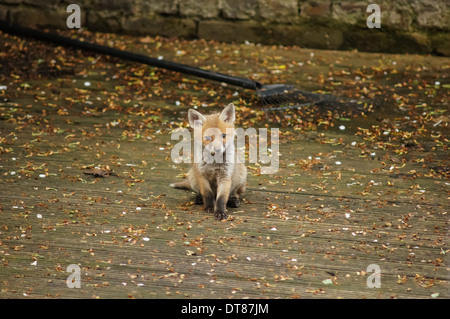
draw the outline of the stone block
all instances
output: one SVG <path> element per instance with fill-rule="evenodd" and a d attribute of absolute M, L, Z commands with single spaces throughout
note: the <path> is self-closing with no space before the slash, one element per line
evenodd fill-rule
<path fill-rule="evenodd" d="M 48 0 L 44 1 L 38 0 L 21 0 L 20 2 L 23 4 L 28 4 L 39 7 L 46 7 L 59 5 L 65 8 L 72 2 L 69 2 L 66 4 L 60 2 L 62 1 L 58 0 Z"/>
<path fill-rule="evenodd" d="M 271 24 L 265 24 L 252 21 L 228 21 L 219 20 L 215 21 L 199 21 L 198 36 L 210 40 L 217 40 L 227 42 L 236 42 L 241 43 L 247 41 L 254 43 L 269 44 L 296 45 L 303 47 L 326 49 L 339 49 L 343 42 L 343 37 L 342 32 L 333 28 L 329 27 L 307 24 L 296 25 L 275 23 Z"/>
<path fill-rule="evenodd" d="M 93 31 L 98 31 L 102 32 L 113 33 L 122 31 L 121 20 L 121 16 L 120 12 L 116 11 L 109 11 L 99 10 L 101 11 L 93 10 L 89 10 L 87 13 L 86 22 L 83 26 Z"/>
<path fill-rule="evenodd" d="M 392 52 L 392 47 L 394 47 L 396 43 L 394 38 L 385 32 L 381 29 L 376 29 L 360 28 L 350 27 L 344 31 L 344 42 L 343 47 L 347 50 L 351 50 L 356 49 L 361 51 L 370 52 Z"/>
<path fill-rule="evenodd" d="M 22 0 L 0 0 L 0 4 L 14 5 L 18 5 L 22 3 L 24 1 Z"/>
<path fill-rule="evenodd" d="M 427 28 L 450 29 L 450 3 L 447 1 L 425 0 L 415 0 L 411 2 L 411 6 L 413 9 L 416 16 L 415 22 L 419 28 Z"/>
<path fill-rule="evenodd" d="M 252 0 L 222 0 L 222 14 L 225 18 L 230 19 L 245 20 L 250 19 L 255 17 L 257 13 L 258 5 L 256 1 Z"/>
<path fill-rule="evenodd" d="M 0 4 L 0 19 L 6 21 L 7 19 L 7 18 L 10 8 L 9 6 L 5 6 Z"/>
<path fill-rule="evenodd" d="M 260 17 L 269 22 L 275 22 L 287 23 L 294 22 L 298 20 L 298 15 L 299 9 L 297 0 L 282 0 L 284 1 L 276 0 L 258 0 L 259 11 Z"/>
<path fill-rule="evenodd" d="M 274 44 L 278 43 L 286 45 L 296 45 L 301 47 L 323 49 L 331 49 L 335 50 L 340 48 L 343 42 L 343 36 L 341 31 L 332 27 L 317 25 L 309 23 L 310 24 L 288 25 L 283 25 L 277 24 L 272 26 L 272 40 Z"/>
<path fill-rule="evenodd" d="M 121 0 L 96 0 L 92 1 L 87 1 L 90 2 L 93 9 L 97 10 L 108 11 L 112 11 L 119 10 L 123 12 L 131 12 L 131 11 L 136 5 L 138 1 L 139 0 L 125 0 L 127 1 Z"/>
<path fill-rule="evenodd" d="M 340 23 L 354 25 L 361 24 L 364 20 L 364 26 L 366 20 L 369 15 L 366 12 L 368 4 L 367 1 L 340 1 L 342 2 L 332 3 L 331 10 L 331 17 Z"/>
<path fill-rule="evenodd" d="M 321 0 L 317 1 L 309 1 L 301 2 L 300 7 L 300 15 L 302 18 L 309 19 L 316 19 L 329 18 L 331 14 L 331 2 L 328 0 Z"/>
<path fill-rule="evenodd" d="M 344 43 L 343 48 L 348 50 L 353 49 L 357 49 L 361 51 L 372 52 L 403 53 L 413 53 L 424 54 L 431 53 L 431 48 L 430 41 L 425 34 L 415 33 L 400 31 L 387 31 L 383 28 L 379 29 L 357 29 L 353 27 L 347 30 L 344 34 Z"/>
<path fill-rule="evenodd" d="M 147 0 L 145 1 L 140 1 L 138 2 L 140 9 L 140 13 L 146 14 L 147 13 L 153 13 L 169 15 L 175 15 L 179 13 L 178 4 L 179 4 L 179 0 L 163 0 L 165 1 L 157 0 Z"/>
<path fill-rule="evenodd" d="M 196 37 L 196 22 L 191 19 L 181 19 L 173 17 L 157 16 L 150 16 L 146 17 L 141 17 L 123 18 L 122 23 L 123 31 L 132 34 L 156 36 L 175 37 L 181 37 L 191 39 Z"/>
<path fill-rule="evenodd" d="M 11 7 L 10 11 L 10 19 L 12 22 L 21 26 L 33 28 L 46 28 L 67 29 L 66 20 L 69 15 L 66 11 L 66 7 L 62 6 L 58 7 L 41 8 L 28 6 L 18 6 L 16 7 Z M 85 15 L 81 14 L 81 22 L 83 27 L 84 20 L 84 16 Z"/>
<path fill-rule="evenodd" d="M 268 35 L 267 29 L 260 23 L 252 21 L 235 21 L 213 20 L 207 21 L 200 21 L 198 25 L 198 37 L 210 40 L 217 40 L 227 42 L 236 42 L 241 43 L 247 41 L 257 43 L 263 43 L 264 39 L 266 39 Z"/>
<path fill-rule="evenodd" d="M 417 32 L 397 32 L 394 34 L 395 42 L 396 44 L 391 48 L 391 52 L 400 53 L 428 54 L 432 52 L 431 43 L 430 39 L 428 38 L 426 34 Z"/>
<path fill-rule="evenodd" d="M 412 29 L 411 27 L 413 20 L 413 16 L 410 8 L 406 7 L 401 8 L 391 7 L 383 7 L 383 10 L 381 12 L 381 28 L 387 27 L 391 29 L 399 30 L 403 30 L 407 31 Z"/>
<path fill-rule="evenodd" d="M 445 56 L 450 57 L 450 33 L 436 33 L 431 36 L 431 44 L 433 52 L 437 54 Z"/>
<path fill-rule="evenodd" d="M 179 8 L 181 16 L 187 17 L 210 18 L 215 18 L 219 16 L 220 10 L 219 4 L 219 0 L 181 0 L 179 4 Z"/>

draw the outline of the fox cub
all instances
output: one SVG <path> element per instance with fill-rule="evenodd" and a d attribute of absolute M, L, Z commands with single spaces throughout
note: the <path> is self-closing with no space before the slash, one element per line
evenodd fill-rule
<path fill-rule="evenodd" d="M 235 131 L 234 127 L 235 117 L 235 108 L 233 104 L 230 104 L 224 108 L 222 112 L 205 116 L 193 109 L 189 109 L 188 116 L 190 126 L 199 132 L 201 130 L 201 135 L 195 134 L 194 139 L 201 139 L 202 153 L 201 161 L 195 161 L 188 174 L 188 178 L 181 182 L 170 184 L 173 188 L 193 190 L 196 194 L 196 204 L 204 204 L 205 211 L 209 213 L 214 213 L 216 220 L 227 219 L 226 206 L 237 208 L 240 204 L 240 197 L 246 188 L 247 170 L 244 163 L 237 163 L 234 143 Z"/>

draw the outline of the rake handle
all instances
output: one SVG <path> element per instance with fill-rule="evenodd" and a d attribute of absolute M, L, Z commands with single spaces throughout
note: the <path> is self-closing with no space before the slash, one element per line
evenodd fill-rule
<path fill-rule="evenodd" d="M 0 20 L 0 30 L 15 35 L 28 37 L 39 40 L 53 43 L 57 45 L 69 47 L 76 49 L 86 50 L 92 52 L 116 57 L 127 60 L 138 62 L 152 66 L 178 72 L 233 85 L 248 89 L 257 90 L 262 87 L 262 83 L 253 80 L 231 76 L 194 67 L 187 65 L 149 57 L 144 55 L 92 43 L 81 41 L 54 34 L 23 27 L 10 25 L 6 21 Z"/>

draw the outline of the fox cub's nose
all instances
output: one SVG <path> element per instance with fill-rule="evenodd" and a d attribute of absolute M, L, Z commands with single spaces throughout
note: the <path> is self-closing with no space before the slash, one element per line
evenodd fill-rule
<path fill-rule="evenodd" d="M 217 153 L 219 154 L 223 152 L 223 147 L 219 146 L 212 148 L 211 151 L 211 155 L 213 156 Z"/>
<path fill-rule="evenodd" d="M 222 149 L 220 148 L 215 148 L 211 151 L 211 155 L 213 155 L 214 157 L 215 153 L 221 153 Z"/>

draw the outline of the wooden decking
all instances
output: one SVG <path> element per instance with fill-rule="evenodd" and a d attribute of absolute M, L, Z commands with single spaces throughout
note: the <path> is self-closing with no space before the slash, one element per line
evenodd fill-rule
<path fill-rule="evenodd" d="M 64 58 L 68 74 L 27 77 L 11 67 L 12 74 L 1 74 L 0 110 L 0 298 L 445 298 L 449 298 L 448 231 L 448 110 L 437 114 L 439 99 L 427 100 L 420 96 L 402 106 L 388 105 L 364 116 L 339 118 L 310 126 L 278 123 L 270 115 L 254 114 L 258 121 L 252 125 L 250 110 L 259 106 L 245 103 L 251 92 L 240 92 L 241 101 L 233 93 L 236 89 L 180 77 L 169 72 L 161 72 L 129 63 L 66 51 L 62 52 L 47 46 L 26 41 L 21 45 L 29 48 L 30 72 L 54 59 Z M 236 209 L 229 209 L 230 219 L 219 222 L 196 206 L 191 192 L 170 189 L 168 183 L 181 179 L 189 165 L 172 163 L 170 131 L 185 121 L 188 107 L 209 103 L 201 112 L 207 112 L 234 100 L 246 120 L 239 124 L 280 128 L 280 167 L 275 175 L 261 175 L 257 164 L 249 163 L 248 187 L 243 205 Z M 308 71 L 315 81 L 326 75 L 330 62 L 341 58 L 343 71 L 365 70 L 362 66 L 395 60 L 400 73 L 417 64 L 428 66 L 431 79 L 450 71 L 442 68 L 450 60 L 436 57 L 408 57 L 359 53 L 314 51 L 316 60 Z M 252 64 L 260 49 L 277 57 L 276 67 L 260 57 L 262 66 L 285 72 L 286 78 L 295 79 L 296 74 L 278 66 L 311 58 L 311 50 L 240 46 L 240 60 L 250 58 L 250 72 L 260 72 Z M 424 110 L 437 119 L 416 128 L 431 131 L 429 135 L 413 135 L 418 123 L 410 122 L 424 115 L 407 107 L 428 102 Z M 172 46 L 163 40 L 160 54 L 169 55 L 173 47 L 196 54 L 208 44 L 178 41 Z M 19 58 L 19 40 L 0 33 L 3 46 L 17 46 L 17 51 L 8 47 L 2 59 L 4 73 L 14 57 Z M 370 135 L 374 127 L 382 129 L 386 123 L 412 134 L 409 140 L 389 140 L 388 134 Z M 66 283 L 71 263 L 80 266 L 81 288 L 68 288 Z M 395 87 L 396 81 L 374 76 L 366 79 L 379 91 Z M 374 263 L 381 271 L 380 288 L 369 288 L 367 282 L 373 280 L 366 268 Z M 84 173 L 92 167 L 111 168 L 117 175 L 96 178 Z M 126 38 L 131 48 L 152 41 Z M 212 43 L 226 53 L 237 49 L 231 45 Z M 442 88 L 435 94 L 448 97 L 448 89 Z M 43 57 L 31 49 L 32 44 L 43 50 Z M 266 75 L 283 79 L 277 72 Z M 295 116 L 294 111 L 276 114 Z M 365 72 L 383 72 L 373 68 Z"/>

